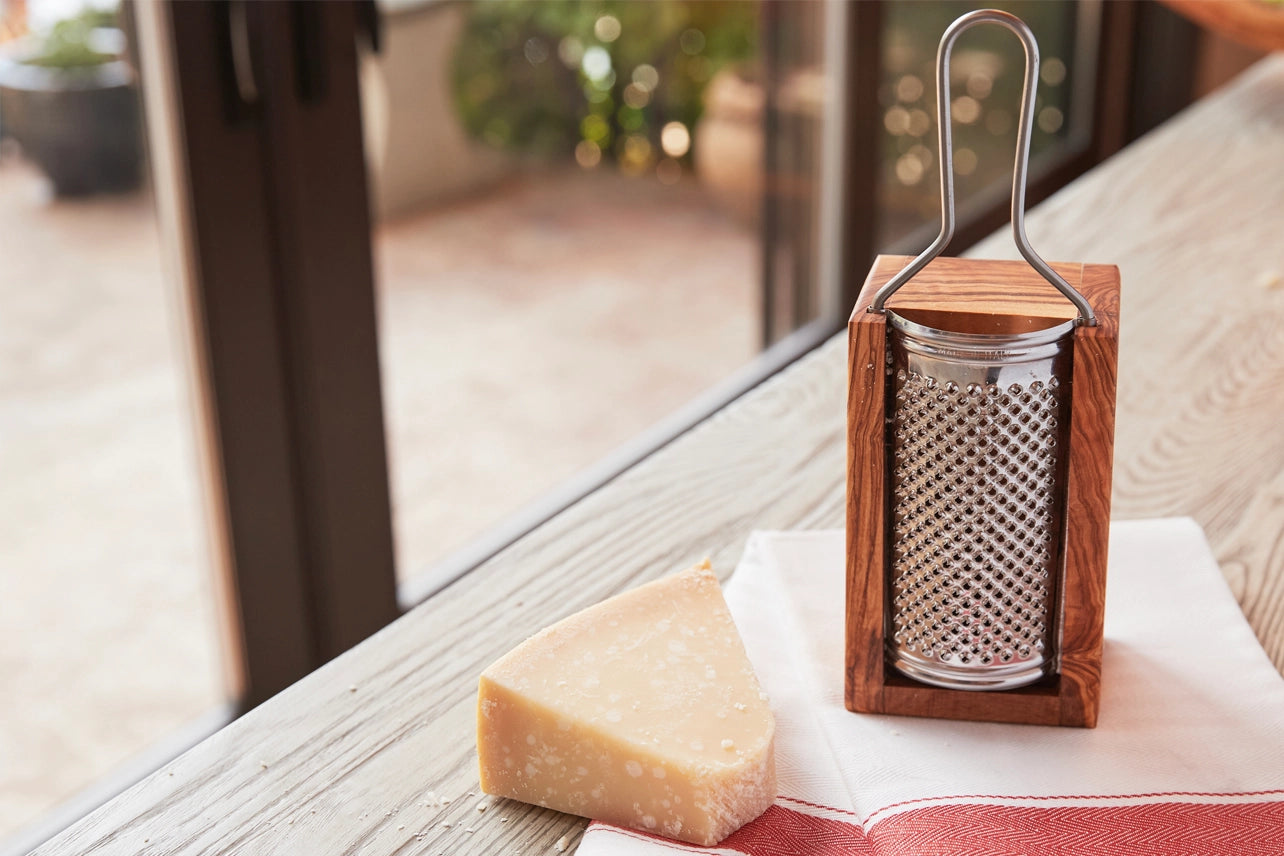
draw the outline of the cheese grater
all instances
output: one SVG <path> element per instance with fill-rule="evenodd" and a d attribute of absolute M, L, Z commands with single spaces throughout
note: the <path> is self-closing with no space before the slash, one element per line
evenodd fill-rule
<path fill-rule="evenodd" d="M 937 686 L 965 689 L 1002 689 L 1030 684 L 1046 675 L 1056 658 L 1055 613 L 1061 550 L 1061 523 L 1064 482 L 1061 449 L 1066 448 L 1071 323 L 1046 330 L 1002 336 L 948 332 L 917 324 L 894 314 L 889 315 L 891 360 L 887 378 L 891 530 L 886 634 L 889 660 L 899 672 Z"/>
<path fill-rule="evenodd" d="M 1031 247 L 1024 228 L 1024 199 L 1038 66 L 1038 46 L 1025 23 L 1005 12 L 982 10 L 959 17 L 943 35 L 937 61 L 938 136 L 941 159 L 942 230 L 931 246 L 915 259 L 878 257 L 850 321 L 848 509 L 847 704 L 851 710 L 1021 722 L 1092 726 L 1097 717 L 1115 391 L 1119 280 L 1114 266 L 1046 263 Z M 1014 240 L 1025 262 L 963 260 L 939 257 L 955 231 L 948 78 L 950 51 L 960 33 L 983 22 L 1002 25 L 1020 38 L 1026 59 L 1011 208 Z"/>

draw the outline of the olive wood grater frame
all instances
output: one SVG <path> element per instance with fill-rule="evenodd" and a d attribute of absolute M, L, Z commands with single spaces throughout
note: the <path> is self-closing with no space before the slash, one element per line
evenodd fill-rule
<path fill-rule="evenodd" d="M 900 675 L 887 664 L 885 612 L 890 562 L 889 476 L 887 469 L 886 383 L 887 315 L 867 310 L 877 292 L 912 261 L 907 257 L 879 255 L 869 273 L 849 323 L 848 455 L 846 516 L 847 562 L 845 703 L 850 711 L 1031 724 L 1094 727 L 1099 710 L 1116 389 L 1120 280 L 1117 266 L 1060 263 L 1050 266 L 1085 298 L 1096 314 L 1096 326 L 1075 326 L 1071 351 L 1071 404 L 1060 565 L 1059 642 L 1055 673 L 1030 686 L 1009 690 L 983 691 L 937 688 Z M 939 257 L 927 264 L 905 288 L 890 297 L 886 309 L 945 328 L 962 318 L 971 329 L 1039 329 L 1074 319 L 1076 308 L 1025 262 L 968 260 Z"/>

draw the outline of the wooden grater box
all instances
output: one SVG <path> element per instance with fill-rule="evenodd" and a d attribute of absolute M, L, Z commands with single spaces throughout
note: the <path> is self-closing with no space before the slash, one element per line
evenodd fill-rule
<path fill-rule="evenodd" d="M 1053 263 L 1052 268 L 1085 297 L 1097 316 L 1098 325 L 1075 327 L 1071 354 L 1072 399 L 1068 450 L 1061 591 L 1059 665 L 1055 674 L 1033 685 L 1012 690 L 980 691 L 936 688 L 902 676 L 886 664 L 884 607 L 888 584 L 888 532 L 885 406 L 886 315 L 866 311 L 876 292 L 911 261 L 907 256 L 878 256 L 867 277 L 849 324 L 848 453 L 846 518 L 847 554 L 845 702 L 850 711 L 1015 723 L 1095 727 L 1099 709 L 1114 429 L 1120 289 L 1119 269 L 1111 265 Z M 891 297 L 885 307 L 925 324 L 949 330 L 964 319 L 969 329 L 1015 332 L 1052 326 L 1076 317 L 1075 307 L 1024 261 L 936 258 Z"/>

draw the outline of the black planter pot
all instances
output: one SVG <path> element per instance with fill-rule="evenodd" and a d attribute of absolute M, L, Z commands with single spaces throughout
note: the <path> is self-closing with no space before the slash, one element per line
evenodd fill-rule
<path fill-rule="evenodd" d="M 27 158 L 35 162 L 52 181 L 56 195 L 65 196 L 129 190 L 140 185 L 142 156 L 138 95 L 131 68 L 122 60 L 74 69 L 50 68 L 20 62 L 14 57 L 0 54 L 0 130 L 18 142 Z"/>

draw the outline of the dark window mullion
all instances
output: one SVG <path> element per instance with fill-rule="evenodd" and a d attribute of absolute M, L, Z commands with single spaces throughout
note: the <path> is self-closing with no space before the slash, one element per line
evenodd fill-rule
<path fill-rule="evenodd" d="M 391 526 L 378 368 L 370 236 L 356 88 L 355 11 L 351 3 L 297 5 L 207 1 L 166 4 L 183 143 L 176 154 L 190 226 L 185 239 L 198 374 L 209 425 L 206 434 L 215 473 L 210 488 L 227 560 L 223 575 L 233 662 L 239 667 L 241 704 L 252 707 L 397 617 Z M 300 69 L 310 65 L 320 73 L 301 86 Z"/>
<path fill-rule="evenodd" d="M 175 153 L 184 182 L 190 234 L 182 236 L 189 265 L 198 387 L 210 424 L 204 437 L 215 472 L 207 493 L 219 522 L 214 535 L 226 543 L 227 567 L 221 568 L 230 658 L 239 674 L 240 703 L 251 707 L 315 668 L 315 647 L 304 559 L 298 547 L 300 522 L 292 468 L 290 415 L 285 404 L 289 382 L 279 351 L 281 313 L 272 279 L 272 250 L 265 194 L 260 177 L 265 173 L 257 108 L 241 99 L 233 81 L 232 30 L 242 24 L 229 2 L 192 2 L 160 7 L 168 13 L 182 150 Z"/>
<path fill-rule="evenodd" d="M 283 334 L 296 445 L 299 501 L 303 510 L 303 546 L 309 570 L 319 653 L 323 662 L 352 646 L 397 617 L 395 569 L 379 366 L 371 234 L 358 86 L 357 17 L 355 3 L 305 2 L 258 4 L 263 24 L 263 80 L 270 107 L 265 113 L 265 140 L 276 247 L 276 282 L 286 314 Z"/>
<path fill-rule="evenodd" d="M 846 56 L 843 91 L 845 95 L 843 136 L 846 143 L 843 175 L 840 277 L 843 308 L 854 307 L 867 272 L 874 259 L 882 219 L 878 193 L 882 129 L 878 91 L 882 73 L 882 39 L 884 8 L 882 0 L 847 5 L 845 26 Z"/>

